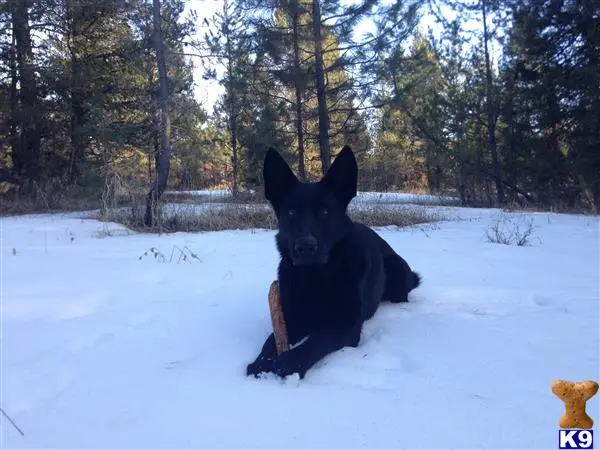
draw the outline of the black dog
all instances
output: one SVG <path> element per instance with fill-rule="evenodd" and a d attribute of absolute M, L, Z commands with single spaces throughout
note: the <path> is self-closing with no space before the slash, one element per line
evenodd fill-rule
<path fill-rule="evenodd" d="M 263 372 L 271 372 L 283 377 L 298 372 L 301 379 L 312 366 L 327 355 L 346 346 L 356 347 L 359 343 L 363 321 L 372 318 L 381 301 L 408 302 L 408 293 L 420 284 L 420 277 L 381 237 L 368 227 L 352 221 L 346 214 L 347 206 L 357 193 L 357 163 L 350 148 L 345 145 L 320 183 L 301 183 L 280 155 L 275 150 L 269 149 L 264 162 L 264 193 L 277 215 L 279 226 L 276 242 L 281 258 L 278 270 L 278 277 L 281 301 L 291 349 L 278 356 L 273 333 L 269 336 L 256 360 L 247 367 L 247 375 L 257 375 Z"/>

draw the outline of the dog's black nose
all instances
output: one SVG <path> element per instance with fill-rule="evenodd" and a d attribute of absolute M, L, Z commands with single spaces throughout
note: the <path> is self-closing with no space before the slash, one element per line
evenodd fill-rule
<path fill-rule="evenodd" d="M 295 252 L 300 256 L 313 256 L 317 253 L 318 245 L 317 240 L 311 236 L 300 238 L 295 241 L 294 248 Z"/>

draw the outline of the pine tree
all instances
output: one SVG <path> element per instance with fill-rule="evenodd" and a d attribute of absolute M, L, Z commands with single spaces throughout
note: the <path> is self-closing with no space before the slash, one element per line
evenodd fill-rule
<path fill-rule="evenodd" d="M 10 48 L 14 55 L 12 60 L 11 89 L 11 107 L 14 114 L 12 132 L 14 136 L 12 140 L 12 179 L 19 182 L 24 192 L 31 192 L 35 183 L 40 181 L 41 171 L 40 151 L 41 143 L 41 120 L 39 112 L 38 83 L 36 76 L 30 22 L 30 12 L 31 2 L 27 0 L 12 0 L 7 3 L 11 18 L 14 47 Z M 17 101 L 15 89 L 17 81 L 20 86 Z"/>

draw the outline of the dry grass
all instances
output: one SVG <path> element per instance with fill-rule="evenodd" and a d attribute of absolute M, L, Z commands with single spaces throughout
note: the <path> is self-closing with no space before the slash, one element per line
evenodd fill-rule
<path fill-rule="evenodd" d="M 111 175 L 102 180 L 96 179 L 84 186 L 62 186 L 55 183 L 48 183 L 41 185 L 35 185 L 31 191 L 26 194 L 19 194 L 17 190 L 13 189 L 0 196 L 0 215 L 14 215 L 38 213 L 55 213 L 88 211 L 106 208 L 115 208 L 131 202 L 134 195 L 145 195 L 147 187 L 132 183 L 124 183 L 118 175 Z"/>
<path fill-rule="evenodd" d="M 365 195 L 366 193 L 359 194 L 353 201 L 352 204 L 359 205 L 365 204 L 368 205 L 374 204 L 381 205 L 403 205 L 440 206 L 460 206 L 460 199 L 455 197 L 450 197 L 442 195 L 427 194 L 419 195 L 421 194 L 408 193 L 402 192 L 400 196 L 395 196 L 393 192 L 386 195 L 389 193 L 381 193 L 378 195 Z"/>
<path fill-rule="evenodd" d="M 101 219 L 119 223 L 137 231 L 152 232 L 200 232 L 230 230 L 265 229 L 277 229 L 277 219 L 270 207 L 266 204 L 250 203 L 246 204 L 234 203 L 194 205 L 180 203 L 162 205 L 158 226 L 151 228 L 146 227 L 143 222 L 144 214 L 143 208 L 136 206 L 109 210 Z M 412 206 L 392 207 L 373 204 L 350 209 L 349 214 L 353 219 L 372 227 L 389 226 L 404 227 L 412 225 L 440 221 L 441 217 L 435 210 Z"/>
<path fill-rule="evenodd" d="M 25 197 L 17 198 L 5 196 L 0 196 L 0 216 L 9 216 L 27 214 L 50 213 L 57 213 L 81 211 L 85 211 L 97 209 L 99 204 L 99 198 L 93 196 L 81 195 L 77 195 L 67 192 L 62 192 L 58 193 L 46 194 L 41 193 L 34 195 Z"/>
<path fill-rule="evenodd" d="M 540 240 L 535 235 L 535 227 L 533 223 L 533 219 L 518 216 L 514 217 L 504 216 L 495 221 L 486 231 L 487 238 L 488 242 L 506 245 L 525 246 L 530 246 L 534 240 Z"/>
<path fill-rule="evenodd" d="M 600 212 L 593 207 L 583 206 L 585 205 L 575 206 L 572 204 L 562 203 L 558 202 L 552 206 L 533 204 L 535 203 L 525 203 L 521 204 L 514 202 L 510 202 L 501 209 L 506 212 L 518 212 L 541 213 L 551 213 L 562 214 L 594 216 L 599 214 Z"/>
<path fill-rule="evenodd" d="M 164 214 L 162 224 L 166 229 L 174 231 L 185 231 L 187 232 L 202 231 L 238 230 L 257 229 L 274 229 L 277 225 L 277 221 L 275 215 L 268 208 L 259 206 L 255 207 L 232 203 L 219 207 L 214 207 L 208 206 L 200 213 L 192 209 L 177 209 L 169 214 Z"/>
<path fill-rule="evenodd" d="M 172 192 L 165 192 L 162 197 L 164 203 L 184 203 L 188 204 L 211 203 L 231 203 L 254 204 L 268 204 L 261 191 L 251 192 L 241 192 L 234 198 L 230 193 L 218 194 L 203 194 L 180 191 L 176 193 Z M 456 206 L 460 203 L 458 198 L 452 198 L 441 195 L 426 194 L 426 197 L 421 197 L 417 195 L 412 195 L 408 196 L 404 195 L 396 197 L 393 193 L 381 193 L 378 195 L 369 195 L 365 196 L 365 193 L 361 193 L 353 200 L 352 205 L 374 204 L 389 205 L 398 205 L 411 204 L 427 206 L 433 205 L 440 206 Z"/>
<path fill-rule="evenodd" d="M 420 224 L 440 221 L 442 218 L 439 212 L 435 209 L 409 205 L 395 205 L 391 207 L 387 204 L 380 204 L 376 202 L 363 204 L 359 207 L 354 207 L 349 209 L 349 216 L 354 220 L 371 227 L 383 227 L 387 226 L 404 227 Z"/>
<path fill-rule="evenodd" d="M 206 194 L 194 194 L 183 191 L 177 193 L 167 192 L 163 193 L 162 200 L 166 203 L 185 203 L 189 204 L 220 203 L 260 204 L 267 204 L 266 200 L 261 192 L 239 192 L 236 198 L 229 194 L 214 194 L 210 195 Z"/>
<path fill-rule="evenodd" d="M 175 204 L 163 204 L 160 209 L 157 227 L 147 228 L 144 223 L 144 210 L 141 205 L 109 210 L 101 219 L 119 223 L 137 231 L 154 232 L 198 232 L 228 230 L 241 230 L 257 228 L 272 229 L 277 225 L 276 217 L 266 205 L 247 205 L 231 203 L 220 205 L 214 204 L 194 205 L 182 203 Z"/>
<path fill-rule="evenodd" d="M 125 185 L 118 176 L 106 177 L 104 188 L 101 192 L 85 192 L 81 189 L 54 191 L 47 189 L 38 191 L 36 196 L 11 200 L 5 197 L 0 200 L 0 215 L 12 215 L 32 213 L 46 213 L 99 210 L 94 216 L 102 221 L 119 223 L 133 230 L 147 232 L 198 232 L 228 230 L 266 229 L 277 229 L 277 220 L 271 208 L 260 191 L 254 193 L 242 192 L 234 198 L 229 195 L 196 195 L 183 193 L 175 194 L 167 192 L 163 196 L 159 210 L 159 219 L 156 226 L 149 228 L 144 223 L 146 200 L 146 193 L 139 186 Z M 439 221 L 441 218 L 435 208 L 403 204 L 402 200 L 395 202 L 388 198 L 370 198 L 351 203 L 349 214 L 353 219 L 373 227 L 389 226 L 404 227 L 412 225 Z"/>

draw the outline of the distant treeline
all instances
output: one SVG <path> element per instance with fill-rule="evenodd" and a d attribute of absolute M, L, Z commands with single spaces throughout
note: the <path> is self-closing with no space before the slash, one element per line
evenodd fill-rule
<path fill-rule="evenodd" d="M 165 175 L 171 188 L 229 187 L 236 191 L 261 185 L 261 161 L 268 147 L 278 148 L 304 179 L 318 178 L 344 143 L 352 146 L 360 163 L 360 190 L 395 190 L 457 194 L 465 205 L 535 204 L 544 207 L 582 208 L 597 211 L 600 206 L 600 8 L 596 0 L 443 0 L 386 2 L 375 0 L 224 0 L 216 16 L 184 15 L 184 0 L 7 0 L 0 7 L 0 194 L 35 196 L 62 190 L 100 195 L 116 187 L 146 192 Z M 211 112 L 194 98 L 194 66 L 205 68 L 205 79 L 218 81 L 224 90 Z M 434 17 L 434 30 L 424 30 L 422 16 Z M 166 70 L 161 86 L 160 53 Z"/>

